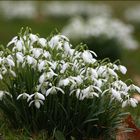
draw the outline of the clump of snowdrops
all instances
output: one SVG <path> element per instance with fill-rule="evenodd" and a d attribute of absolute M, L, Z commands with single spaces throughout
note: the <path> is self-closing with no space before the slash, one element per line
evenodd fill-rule
<path fill-rule="evenodd" d="M 127 70 L 124 66 L 115 64 L 105 60 L 101 61 L 97 61 L 95 52 L 89 50 L 85 50 L 83 46 L 72 47 L 67 37 L 59 34 L 48 38 L 49 39 L 42 38 L 38 35 L 32 34 L 28 27 L 25 32 L 22 31 L 10 41 L 6 47 L 1 46 L 0 57 L 0 108 L 15 128 L 25 128 L 30 131 L 37 131 L 45 128 L 50 136 L 55 136 L 56 132 L 62 132 L 65 138 L 70 138 L 70 136 L 77 138 L 87 138 L 103 136 L 108 136 L 110 139 L 116 132 L 116 127 L 120 126 L 123 114 L 122 108 L 129 105 L 135 107 L 137 106 L 137 100 L 132 97 L 133 92 L 140 92 L 140 88 L 132 84 L 128 85 L 119 78 L 119 73 L 125 74 Z"/>

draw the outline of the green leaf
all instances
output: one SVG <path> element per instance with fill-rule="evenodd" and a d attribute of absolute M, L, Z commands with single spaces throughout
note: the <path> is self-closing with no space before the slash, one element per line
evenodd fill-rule
<path fill-rule="evenodd" d="M 95 119 L 91 119 L 84 121 L 84 124 L 91 122 L 93 122 L 99 120 L 98 118 L 93 118 Z"/>
<path fill-rule="evenodd" d="M 66 140 L 62 132 L 58 130 L 55 132 L 55 136 L 56 140 Z"/>

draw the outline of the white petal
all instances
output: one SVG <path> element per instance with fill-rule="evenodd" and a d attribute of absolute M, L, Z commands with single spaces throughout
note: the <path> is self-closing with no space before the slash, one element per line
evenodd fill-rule
<path fill-rule="evenodd" d="M 42 62 L 38 64 L 38 68 L 40 72 L 44 69 L 45 63 L 45 61 L 40 61 Z"/>
<path fill-rule="evenodd" d="M 13 77 L 16 77 L 16 73 L 12 70 L 10 70 L 10 74 L 11 73 Z"/>
<path fill-rule="evenodd" d="M 136 107 L 138 102 L 137 101 L 136 99 L 130 98 L 130 103 L 132 107 Z"/>
<path fill-rule="evenodd" d="M 125 66 L 120 65 L 119 68 L 122 74 L 126 74 L 127 70 Z"/>
<path fill-rule="evenodd" d="M 38 108 L 39 110 L 40 106 L 40 102 L 38 100 L 34 100 L 36 101 L 34 102 L 37 109 Z"/>
<path fill-rule="evenodd" d="M 45 75 L 47 74 L 43 73 L 40 77 L 39 79 L 39 83 L 42 84 L 45 80 Z"/>
<path fill-rule="evenodd" d="M 97 93 L 93 92 L 90 93 L 97 97 L 99 97 L 99 95 Z"/>
<path fill-rule="evenodd" d="M 46 39 L 42 38 L 38 38 L 40 39 L 38 40 L 40 44 L 44 47 L 45 47 L 47 42 Z"/>
<path fill-rule="evenodd" d="M 45 100 L 44 94 L 43 96 L 41 93 L 37 92 L 35 93 L 38 98 L 38 99 L 43 100 Z"/>
<path fill-rule="evenodd" d="M 18 52 L 17 54 L 16 52 L 16 56 L 19 62 L 23 63 L 23 58 L 24 60 L 23 55 L 23 54 Z"/>
<path fill-rule="evenodd" d="M 118 76 L 115 71 L 109 68 L 108 67 L 108 72 L 113 76 L 118 77 Z"/>
<path fill-rule="evenodd" d="M 46 92 L 45 96 L 46 94 L 46 98 L 51 92 L 52 88 L 49 88 Z"/>
<path fill-rule="evenodd" d="M 37 41 L 38 40 L 38 36 L 33 34 L 30 34 L 29 36 L 32 42 L 33 43 Z"/>
<path fill-rule="evenodd" d="M 57 87 L 55 87 L 56 89 L 60 91 L 64 94 L 65 93 L 61 88 Z"/>
<path fill-rule="evenodd" d="M 128 105 L 128 101 L 126 100 L 127 101 L 123 101 L 122 106 L 122 108 L 126 107 Z"/>
<path fill-rule="evenodd" d="M 120 101 L 122 99 L 120 93 L 112 88 L 111 90 L 112 94 L 116 99 Z"/>

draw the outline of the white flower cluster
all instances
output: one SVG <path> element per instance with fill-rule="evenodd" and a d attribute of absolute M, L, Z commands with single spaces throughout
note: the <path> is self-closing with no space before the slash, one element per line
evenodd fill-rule
<path fill-rule="evenodd" d="M 122 47 L 130 49 L 136 49 L 138 46 L 138 42 L 135 40 L 134 39 L 132 35 L 134 30 L 132 26 L 131 25 L 127 25 L 120 21 L 121 20 L 107 18 L 103 17 L 98 17 L 90 18 L 87 20 L 86 21 L 81 18 L 77 17 L 79 18 L 76 18 L 72 19 L 70 23 L 63 28 L 62 33 L 70 38 L 75 39 L 86 39 L 94 37 L 95 38 L 99 39 L 103 37 L 104 37 L 108 40 L 111 39 L 115 39 Z"/>
<path fill-rule="evenodd" d="M 0 51 L 0 81 L 6 80 L 5 78 L 10 76 L 14 79 L 19 78 L 18 71 L 22 70 L 25 74 L 28 68 L 34 69 L 39 76 L 37 80 L 36 86 L 32 92 L 28 94 L 27 89 L 24 89 L 24 92 L 18 93 L 17 100 L 27 100 L 30 107 L 33 103 L 38 109 L 45 102 L 50 94 L 66 94 L 77 97 L 77 99 L 82 100 L 86 98 L 99 98 L 99 100 L 104 96 L 110 96 L 112 100 L 116 100 L 122 103 L 122 107 L 130 104 L 131 106 L 136 107 L 138 101 L 129 95 L 134 91 L 140 92 L 140 88 L 132 84 L 128 86 L 124 82 L 119 79 L 118 72 L 125 74 L 127 70 L 124 66 L 111 63 L 103 62 L 99 62 L 95 59 L 96 55 L 95 53 L 89 50 L 78 51 L 77 49 L 73 49 L 70 43 L 68 38 L 62 35 L 56 35 L 51 38 L 47 40 L 31 33 L 27 33 L 29 34 L 14 37 L 8 44 L 7 47 L 10 48 L 9 51 Z M 0 93 L 0 100 L 4 100 L 8 95 L 13 99 L 13 95 L 9 91 L 1 90 Z M 30 77 L 34 76 L 33 74 L 31 75 L 25 75 Z"/>
<path fill-rule="evenodd" d="M 112 11 L 110 7 L 108 5 L 102 4 L 93 4 L 93 2 L 77 1 L 66 1 L 68 2 L 60 1 L 55 1 L 51 2 L 45 4 L 47 5 L 43 5 L 47 8 L 44 8 L 44 13 L 46 13 L 51 16 L 58 17 L 69 17 L 77 15 L 91 16 L 89 17 L 94 16 L 101 16 L 110 17 L 112 15 Z"/>
<path fill-rule="evenodd" d="M 140 23 L 140 5 L 136 5 L 138 6 L 134 6 L 129 8 L 125 10 L 124 15 L 125 19 L 134 23 Z"/>

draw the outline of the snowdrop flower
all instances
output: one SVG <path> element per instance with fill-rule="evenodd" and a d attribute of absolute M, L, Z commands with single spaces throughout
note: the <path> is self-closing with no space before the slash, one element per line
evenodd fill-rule
<path fill-rule="evenodd" d="M 45 81 L 46 77 L 46 73 L 43 73 L 39 78 L 39 83 L 41 84 Z"/>
<path fill-rule="evenodd" d="M 57 46 L 55 45 L 57 45 L 59 41 L 59 37 L 58 36 L 54 36 L 48 43 L 50 46 L 51 47 L 53 48 Z"/>
<path fill-rule="evenodd" d="M 46 58 L 50 58 L 51 56 L 49 52 L 47 51 L 46 50 L 43 54 L 44 57 Z"/>
<path fill-rule="evenodd" d="M 38 62 L 38 70 L 41 72 L 45 67 L 45 63 L 46 65 L 45 61 L 42 60 L 39 64 Z"/>
<path fill-rule="evenodd" d="M 43 46 L 41 47 L 45 47 L 47 43 L 46 39 L 42 38 L 39 38 L 38 42 Z"/>
<path fill-rule="evenodd" d="M 140 87 L 137 86 L 133 84 L 129 86 L 130 90 L 135 90 L 140 93 Z"/>
<path fill-rule="evenodd" d="M 47 90 L 45 95 L 48 96 L 50 94 L 56 94 L 57 92 L 58 91 L 59 91 L 64 94 L 65 93 L 62 89 L 58 87 L 53 86 Z"/>
<path fill-rule="evenodd" d="M 16 47 L 18 51 L 21 51 L 23 49 L 23 45 L 21 41 L 22 40 L 18 40 L 16 43 Z"/>
<path fill-rule="evenodd" d="M 50 80 L 53 76 L 57 76 L 56 72 L 55 74 L 54 72 L 51 68 L 49 69 L 50 71 L 46 73 L 46 78 L 47 76 Z"/>
<path fill-rule="evenodd" d="M 65 71 L 68 67 L 68 63 L 66 63 L 62 65 L 62 69 L 61 69 L 60 73 L 64 73 Z"/>
<path fill-rule="evenodd" d="M 32 43 L 36 42 L 38 40 L 38 36 L 33 34 L 30 34 L 29 37 L 31 39 Z"/>
<path fill-rule="evenodd" d="M 30 65 L 34 63 L 35 61 L 36 60 L 32 57 L 28 55 L 27 55 L 26 59 L 28 64 Z"/>
<path fill-rule="evenodd" d="M 111 74 L 111 75 L 116 77 L 117 79 L 118 76 L 115 71 L 109 68 L 108 69 L 109 74 Z"/>
<path fill-rule="evenodd" d="M 134 98 L 130 98 L 130 100 L 129 100 L 132 107 L 136 107 L 138 103 L 138 101 Z"/>
<path fill-rule="evenodd" d="M 14 67 L 15 65 L 14 61 L 12 59 L 6 58 L 6 60 L 9 66 L 10 66 Z"/>
<path fill-rule="evenodd" d="M 59 86 L 66 86 L 70 83 L 70 79 L 68 78 L 64 79 L 59 81 Z"/>
<path fill-rule="evenodd" d="M 125 66 L 120 65 L 119 68 L 122 74 L 126 74 L 127 70 Z"/>
<path fill-rule="evenodd" d="M 34 95 L 34 100 L 29 103 L 29 106 L 31 106 L 33 102 L 35 104 L 36 108 L 38 108 L 39 110 L 41 103 L 43 106 L 43 100 L 45 100 L 45 99 L 44 95 L 40 94 L 42 93 L 36 92 L 35 93 L 29 96 L 27 101 L 29 102 L 32 98 Z"/>
<path fill-rule="evenodd" d="M 120 93 L 112 88 L 111 89 L 111 90 L 113 97 L 120 101 L 122 100 L 121 95 Z"/>
<path fill-rule="evenodd" d="M 95 63 L 96 61 L 93 57 L 91 53 L 88 51 L 84 51 L 82 54 L 82 56 L 83 60 L 87 63 Z"/>
<path fill-rule="evenodd" d="M 22 53 L 21 52 L 17 52 L 16 55 L 18 62 L 23 63 L 24 59 L 24 57 Z"/>
<path fill-rule="evenodd" d="M 33 54 L 35 58 L 38 58 L 43 52 L 43 50 L 39 48 L 36 48 L 32 49 Z"/>
<path fill-rule="evenodd" d="M 20 98 L 26 99 L 29 98 L 29 94 L 25 93 L 21 93 L 23 94 L 19 94 L 17 98 L 18 101 Z"/>
<path fill-rule="evenodd" d="M 138 101 L 134 98 L 130 98 L 130 99 L 123 101 L 122 106 L 122 108 L 126 107 L 127 105 L 131 105 L 132 107 L 136 107 L 138 103 Z"/>

